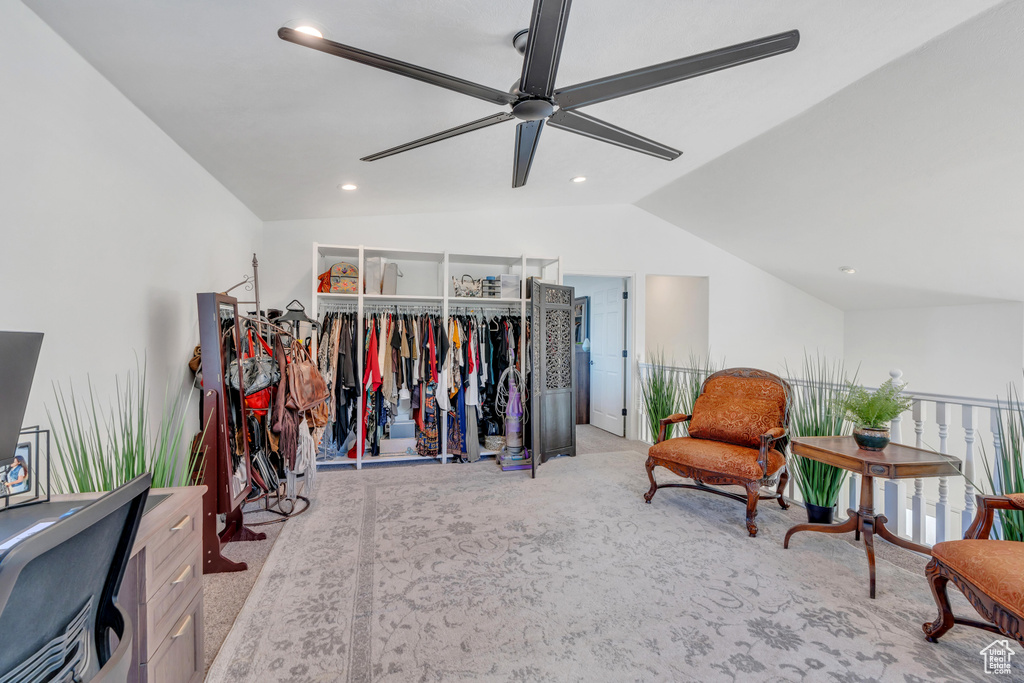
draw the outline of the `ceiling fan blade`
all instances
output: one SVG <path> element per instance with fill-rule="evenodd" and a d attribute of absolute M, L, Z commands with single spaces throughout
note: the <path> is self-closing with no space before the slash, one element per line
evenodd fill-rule
<path fill-rule="evenodd" d="M 509 93 L 438 72 L 321 38 L 316 37 L 290 28 L 283 27 L 278 30 L 279 37 L 284 40 L 363 64 L 401 75 L 500 105 L 509 105 L 516 99 Z"/>
<path fill-rule="evenodd" d="M 361 161 L 373 161 L 450 138 L 515 118 L 511 113 L 503 112 L 459 126 L 374 154 L 361 158 Z"/>
<path fill-rule="evenodd" d="M 547 120 L 551 126 L 615 145 L 670 161 L 680 156 L 682 152 L 580 112 L 559 110 Z"/>
<path fill-rule="evenodd" d="M 791 51 L 799 44 L 799 32 L 794 30 L 775 35 L 699 54 L 664 63 L 574 85 L 555 91 L 555 100 L 561 109 L 573 109 L 624 96 Z"/>
<path fill-rule="evenodd" d="M 533 121 L 524 121 L 517 126 L 516 146 L 514 162 L 513 188 L 523 187 L 526 183 L 536 151 L 544 123 L 543 119 Z"/>
<path fill-rule="evenodd" d="M 520 85 L 520 91 L 529 95 L 546 98 L 552 96 L 562 45 L 564 40 L 571 0 L 534 0 Z"/>

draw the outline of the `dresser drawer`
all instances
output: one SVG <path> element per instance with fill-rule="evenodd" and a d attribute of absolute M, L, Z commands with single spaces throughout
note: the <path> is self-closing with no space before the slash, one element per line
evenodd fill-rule
<path fill-rule="evenodd" d="M 197 592 L 202 592 L 202 543 L 198 542 L 183 548 L 174 558 L 174 569 L 161 585 L 155 586 L 145 608 L 146 614 L 148 641 L 146 651 L 147 659 L 151 657 L 177 622 Z"/>
<path fill-rule="evenodd" d="M 202 594 L 200 591 L 188 606 L 184 614 L 177 619 L 155 654 L 145 667 L 147 683 L 197 683 L 202 680 L 204 664 L 203 641 L 203 613 Z"/>
<path fill-rule="evenodd" d="M 201 543 L 202 517 L 201 499 L 195 503 L 183 507 L 173 514 L 167 515 L 163 524 L 146 543 L 146 569 L 147 595 L 150 599 L 177 567 L 176 558 L 183 549 L 197 542 Z"/>

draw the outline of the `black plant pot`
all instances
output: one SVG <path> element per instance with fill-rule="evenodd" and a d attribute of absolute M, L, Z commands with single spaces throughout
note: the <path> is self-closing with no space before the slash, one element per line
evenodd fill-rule
<path fill-rule="evenodd" d="M 856 428 L 853 432 L 854 439 L 860 449 L 871 451 L 882 451 L 890 442 L 890 434 L 888 429 Z"/>
<path fill-rule="evenodd" d="M 805 503 L 806 510 L 809 523 L 825 524 L 829 524 L 833 523 L 833 519 L 834 507 L 829 507 L 821 506 Z"/>

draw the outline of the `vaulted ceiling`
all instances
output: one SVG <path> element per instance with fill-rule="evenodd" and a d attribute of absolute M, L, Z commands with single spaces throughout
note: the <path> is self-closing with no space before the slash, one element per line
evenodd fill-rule
<path fill-rule="evenodd" d="M 501 89 L 518 80 L 523 60 L 510 44 L 513 34 L 528 25 L 532 0 L 303 0 L 177 0 L 173 1 L 92 0 L 76 3 L 24 0 L 46 22 L 213 175 L 264 220 L 508 207 L 635 202 L 801 113 L 859 79 L 995 4 L 995 0 L 900 0 L 786 0 L 647 0 L 640 2 L 577 0 L 572 7 L 557 83 L 562 86 L 797 28 L 802 40 L 795 52 L 590 107 L 588 113 L 684 151 L 683 157 L 668 163 L 554 129 L 546 129 L 527 187 L 511 189 L 513 126 L 496 126 L 376 162 L 359 162 L 360 157 L 499 111 L 487 103 L 281 41 L 275 31 L 284 24 L 312 23 L 331 39 Z M 775 176 L 779 169 L 770 160 L 752 172 Z M 339 183 L 357 183 L 358 192 L 341 193 Z M 578 174 L 589 178 L 583 185 L 568 182 Z"/>
<path fill-rule="evenodd" d="M 974 18 L 927 45 L 873 73 L 789 121 L 719 157 L 636 203 L 641 207 L 845 310 L 969 304 L 997 301 L 1024 301 L 1020 262 L 1024 247 L 1024 26 L 1024 1 L 1012 0 Z M 843 265 L 858 270 L 852 277 L 839 270 Z M 956 312 L 950 311 L 949 325 L 959 325 Z"/>
<path fill-rule="evenodd" d="M 683 151 L 681 158 L 667 162 L 547 127 L 526 187 L 511 188 L 514 125 L 499 125 L 371 163 L 358 158 L 501 111 L 501 107 L 282 41 L 275 32 L 283 25 L 313 24 L 330 39 L 503 90 L 518 82 L 522 64 L 511 37 L 528 24 L 533 0 L 284 0 L 93 0 L 77 3 L 23 0 L 106 78 L 263 220 L 617 203 L 637 205 L 845 310 L 1024 300 L 1018 264 L 1024 243 L 1024 127 L 1019 124 L 1024 105 L 1024 0 L 835 0 L 646 0 L 636 3 L 578 0 L 572 5 L 556 86 L 561 87 L 798 28 L 800 47 L 789 53 L 589 107 L 587 113 Z M 859 270 L 852 278 L 838 271 L 845 264 Z M 342 182 L 359 185 L 357 192 L 341 192 Z"/>

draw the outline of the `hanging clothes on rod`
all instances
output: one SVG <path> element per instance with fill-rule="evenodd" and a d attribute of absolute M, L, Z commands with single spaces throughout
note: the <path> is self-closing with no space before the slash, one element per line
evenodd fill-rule
<path fill-rule="evenodd" d="M 324 443 L 333 445 L 333 450 L 343 457 L 351 451 L 353 458 L 356 439 L 357 405 L 361 395 L 361 390 L 356 371 L 359 352 L 357 347 L 358 317 L 353 304 L 328 306 L 324 317 L 319 321 L 320 333 L 317 346 L 317 365 L 328 386 L 330 397 L 328 401 L 328 420 L 322 435 L 316 433 L 314 437 L 325 436 Z"/>
<path fill-rule="evenodd" d="M 446 325 L 451 343 L 446 357 L 445 390 L 446 407 L 449 415 L 447 437 L 448 452 L 457 460 L 473 462 L 481 457 L 481 445 L 496 451 L 505 445 L 507 417 L 499 406 L 499 398 L 503 395 L 501 383 L 516 382 L 516 393 L 522 393 L 525 389 L 520 380 L 521 375 L 507 373 L 510 366 L 521 372 L 528 359 L 521 358 L 522 321 L 509 307 L 454 306 Z M 517 433 L 525 429 L 525 424 L 520 420 Z"/>
<path fill-rule="evenodd" d="M 357 444 L 364 444 L 364 456 L 416 454 L 426 457 L 439 457 L 439 412 L 436 399 L 440 371 L 443 366 L 438 340 L 445 336 L 440 319 L 440 307 L 436 305 L 401 306 L 368 304 L 364 308 L 361 322 L 353 304 L 325 306 L 318 346 L 318 362 L 333 391 L 331 417 L 320 454 L 325 460 L 340 455 L 355 458 Z M 362 348 L 357 348 L 360 323 L 362 327 Z M 356 377 L 360 361 L 363 369 L 362 377 Z M 363 419 L 359 422 L 357 409 L 361 404 Z"/>

